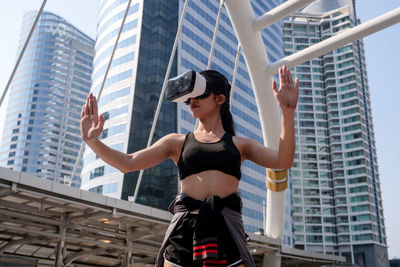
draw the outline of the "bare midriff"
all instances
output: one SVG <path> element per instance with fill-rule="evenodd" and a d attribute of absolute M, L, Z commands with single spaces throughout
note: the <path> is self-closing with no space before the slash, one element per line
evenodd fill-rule
<path fill-rule="evenodd" d="M 199 200 L 203 200 L 211 196 L 218 196 L 222 198 L 229 196 L 229 195 L 238 191 L 239 184 L 239 180 L 235 177 L 216 170 L 209 170 L 195 174 L 185 177 L 183 181 L 181 181 L 181 192 L 188 196 Z"/>

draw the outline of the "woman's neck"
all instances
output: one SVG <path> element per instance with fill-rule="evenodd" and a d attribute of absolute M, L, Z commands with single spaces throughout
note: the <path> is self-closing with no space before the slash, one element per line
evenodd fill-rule
<path fill-rule="evenodd" d="M 219 116 L 211 118 L 205 118 L 199 119 L 199 124 L 195 131 L 197 132 L 201 132 L 212 133 L 219 135 L 219 134 L 223 134 L 225 131 L 222 124 L 221 117 Z"/>

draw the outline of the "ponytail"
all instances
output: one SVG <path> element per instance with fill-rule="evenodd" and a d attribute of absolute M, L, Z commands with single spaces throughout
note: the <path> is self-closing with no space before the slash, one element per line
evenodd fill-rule
<path fill-rule="evenodd" d="M 235 136 L 234 122 L 232 114 L 230 110 L 230 94 L 231 86 L 225 76 L 215 70 L 205 70 L 199 73 L 206 78 L 207 82 L 207 87 L 212 91 L 217 94 L 223 94 L 227 100 L 222 104 L 220 112 L 221 116 L 222 123 L 224 130 L 234 136 Z"/>
<path fill-rule="evenodd" d="M 229 98 L 228 98 L 221 107 L 221 118 L 223 127 L 225 131 L 229 133 L 233 136 L 235 136 L 235 134 L 234 123 L 232 114 L 230 110 L 230 107 Z"/>

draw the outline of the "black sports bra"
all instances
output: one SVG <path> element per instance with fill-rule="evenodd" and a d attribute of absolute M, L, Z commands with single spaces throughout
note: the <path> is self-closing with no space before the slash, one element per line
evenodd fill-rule
<path fill-rule="evenodd" d="M 187 176 L 209 170 L 217 170 L 233 176 L 240 180 L 241 176 L 241 157 L 240 153 L 233 142 L 231 134 L 227 133 L 217 142 L 209 143 L 203 143 L 196 140 L 194 136 L 193 132 L 189 132 L 186 136 L 178 163 L 179 176 L 182 181 Z"/>

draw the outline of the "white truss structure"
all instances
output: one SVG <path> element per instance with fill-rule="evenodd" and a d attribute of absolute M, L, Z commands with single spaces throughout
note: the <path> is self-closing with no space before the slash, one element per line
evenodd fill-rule
<path fill-rule="evenodd" d="M 276 149 L 278 148 L 281 125 L 279 109 L 269 88 L 271 84 L 273 76 L 281 66 L 294 67 L 302 63 L 350 43 L 400 22 L 400 7 L 387 13 L 305 49 L 283 58 L 272 64 L 268 62 L 266 49 L 261 37 L 260 31 L 315 1 L 316 0 L 290 0 L 259 17 L 255 17 L 249 0 L 225 0 L 220 2 L 226 7 L 246 63 L 251 80 L 260 116 L 265 145 Z M 77 252 L 64 257 L 63 249 L 66 240 L 71 240 L 66 231 L 69 218 L 65 218 L 66 222 L 61 219 L 56 225 L 60 230 L 53 234 L 48 233 L 40 236 L 40 231 L 31 230 L 27 233 L 38 234 L 37 238 L 30 237 L 23 240 L 12 238 L 0 247 L 0 255 L 4 254 L 9 248 L 17 246 L 22 247 L 22 244 L 39 243 L 48 242 L 48 239 L 59 241 L 56 246 L 56 257 L 57 266 L 64 266 L 83 256 Z M 282 240 L 286 190 L 279 192 L 268 191 L 267 205 L 266 236 L 272 240 Z M 270 249 L 264 255 L 264 266 L 275 267 L 281 266 L 282 250 Z M 107 251 L 107 247 L 115 250 L 120 249 L 124 251 L 126 260 L 123 265 L 128 267 L 132 253 L 132 246 L 118 246 L 109 244 L 110 246 L 99 248 L 91 253 L 98 254 L 103 254 Z M 5 91 L 0 100 L 0 106 L 25 50 L 23 49 L 14 68 Z M 9 190 L 0 190 L 0 197 L 8 194 L 13 195 L 17 190 L 11 186 Z M 127 235 L 121 238 L 127 243 L 131 243 L 130 231 L 126 230 Z M 8 226 L 3 225 L 3 228 L 15 231 L 19 228 L 7 224 Z M 15 203 L 12 209 L 20 210 L 23 214 L 23 207 Z M 81 218 L 94 218 L 85 211 Z M 36 19 L 38 19 L 46 1 L 44 1 Z M 2 205 L 2 213 L 6 212 L 6 208 Z M 29 41 L 29 37 L 24 45 L 24 49 Z M 79 238 L 71 238 L 78 243 Z M 91 243 L 102 244 L 98 240 Z M 77 216 L 74 221 L 80 221 Z M 39 201 L 40 205 L 45 202 Z M 33 25 L 31 31 L 35 30 Z M 45 222 L 41 219 L 40 223 Z M 80 160 L 79 156 L 76 162 Z M 23 218 L 27 216 L 22 214 Z"/>
<path fill-rule="evenodd" d="M 278 149 L 281 124 L 279 109 L 274 99 L 272 90 L 269 89 L 272 82 L 273 75 L 278 72 L 279 67 L 286 65 L 289 67 L 293 67 L 338 48 L 400 22 L 400 7 L 383 15 L 341 33 L 337 35 L 284 58 L 272 64 L 268 62 L 266 49 L 261 37 L 260 31 L 272 24 L 288 16 L 316 0 L 290 0 L 272 10 L 257 18 L 255 16 L 251 6 L 250 1 L 238 0 L 226 0 L 225 5 L 236 35 L 241 46 L 251 80 L 260 116 L 264 141 L 267 146 Z M 267 196 L 266 227 L 266 235 L 270 237 L 282 239 L 284 227 L 285 204 L 286 190 L 279 192 L 274 192 L 269 190 Z M 281 266 L 281 257 L 277 254 L 266 254 L 264 258 L 264 266 L 275 267 Z"/>

